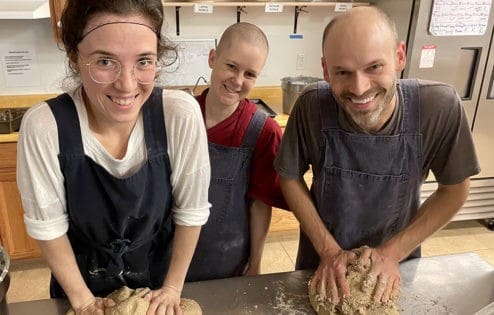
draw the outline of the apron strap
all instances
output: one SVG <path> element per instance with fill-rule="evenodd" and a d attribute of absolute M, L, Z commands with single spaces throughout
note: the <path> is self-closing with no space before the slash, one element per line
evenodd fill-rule
<path fill-rule="evenodd" d="M 403 97 L 403 121 L 401 134 L 405 134 L 420 133 L 420 104 L 419 85 L 417 79 L 403 79 L 399 81 L 399 88 L 401 89 Z"/>
<path fill-rule="evenodd" d="M 250 122 L 243 140 L 241 147 L 244 148 L 254 148 L 257 142 L 257 140 L 264 126 L 268 116 L 264 111 L 256 110 Z"/>
<path fill-rule="evenodd" d="M 49 106 L 55 118 L 58 127 L 59 155 L 68 156 L 75 156 L 84 155 L 81 132 L 80 123 L 75 105 L 71 97 L 66 92 L 54 98 L 47 100 L 46 102 Z M 63 130 L 63 132 L 59 131 Z"/>
<path fill-rule="evenodd" d="M 338 106 L 332 95 L 330 85 L 325 81 L 317 81 L 317 92 L 321 113 L 321 118 L 322 130 L 334 129 L 338 129 L 337 110 Z"/>
<path fill-rule="evenodd" d="M 144 104 L 142 110 L 145 139 L 147 147 L 148 159 L 167 152 L 167 142 L 166 129 L 164 121 L 163 102 L 163 88 L 155 87 L 149 97 Z"/>

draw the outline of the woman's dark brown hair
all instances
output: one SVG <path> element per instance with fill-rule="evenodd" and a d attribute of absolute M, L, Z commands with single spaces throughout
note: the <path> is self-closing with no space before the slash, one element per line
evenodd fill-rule
<path fill-rule="evenodd" d="M 166 40 L 161 34 L 161 30 L 164 18 L 162 0 L 68 0 L 65 5 L 61 18 L 61 24 L 60 39 L 70 60 L 75 60 L 78 52 L 78 45 L 83 38 L 83 33 L 89 20 L 93 17 L 100 14 L 111 14 L 125 16 L 135 15 L 147 18 L 151 24 L 150 26 L 155 30 L 158 37 L 158 48 L 157 50 L 158 58 L 162 58 L 165 52 L 170 50 L 174 50 L 173 46 L 167 44 Z"/>

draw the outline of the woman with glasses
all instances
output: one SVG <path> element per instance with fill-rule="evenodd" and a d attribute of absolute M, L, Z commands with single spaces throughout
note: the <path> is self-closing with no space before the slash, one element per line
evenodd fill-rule
<path fill-rule="evenodd" d="M 25 212 L 25 222 L 29 235 L 38 240 L 42 252 L 52 272 L 50 291 L 52 297 L 67 297 L 77 314 L 103 314 L 106 307 L 113 305 L 113 301 L 101 298 L 124 285 L 131 288 L 150 287 L 153 291 L 146 297 L 151 303 L 147 314 L 181 314 L 179 307 L 181 291 L 201 227 L 209 216 L 208 190 L 210 175 L 207 141 L 199 107 L 193 98 L 184 92 L 167 90 L 153 86 L 161 67 L 160 60 L 171 48 L 165 45 L 161 35 L 163 12 L 161 0 L 89 0 L 83 1 L 69 0 L 61 18 L 61 40 L 67 54 L 70 69 L 79 82 L 76 88 L 55 98 L 33 106 L 24 117 L 18 141 L 18 184 Z"/>

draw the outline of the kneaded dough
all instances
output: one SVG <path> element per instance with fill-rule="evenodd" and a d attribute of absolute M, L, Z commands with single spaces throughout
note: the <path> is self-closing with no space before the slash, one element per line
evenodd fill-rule
<path fill-rule="evenodd" d="M 335 304 L 326 299 L 324 299 L 318 294 L 309 288 L 309 299 L 311 305 L 318 315 L 353 315 L 357 314 L 362 315 L 396 315 L 400 314 L 396 301 L 390 300 L 384 305 L 375 303 L 372 298 L 374 289 L 364 291 L 365 281 L 370 269 L 370 264 L 365 264 L 358 259 L 356 263 L 348 267 L 346 278 L 350 288 L 350 297 L 340 300 L 339 304 Z"/>
<path fill-rule="evenodd" d="M 202 310 L 199 304 L 194 300 L 185 298 L 181 298 L 180 306 L 184 315 L 202 315 Z"/>
<path fill-rule="evenodd" d="M 134 290 L 125 286 L 111 293 L 107 297 L 115 301 L 116 305 L 112 307 L 105 309 L 105 315 L 145 315 L 149 306 L 149 302 L 144 299 L 144 296 L 151 291 L 149 288 L 139 288 Z M 182 298 L 180 302 L 180 306 L 184 315 L 202 315 L 202 310 L 199 304 L 195 300 Z M 66 315 L 75 315 L 75 312 L 71 308 Z"/>

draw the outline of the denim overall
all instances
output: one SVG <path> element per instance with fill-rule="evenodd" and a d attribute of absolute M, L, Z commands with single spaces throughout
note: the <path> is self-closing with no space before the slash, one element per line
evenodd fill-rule
<path fill-rule="evenodd" d="M 417 213 L 420 203 L 421 169 L 421 139 L 419 115 L 420 107 L 418 84 L 417 80 L 400 80 L 400 86 L 403 97 L 403 118 L 400 132 L 395 135 L 373 135 L 350 133 L 338 128 L 338 106 L 327 83 L 323 81 L 318 82 L 318 93 L 321 111 L 322 133 L 324 148 L 323 156 L 324 162 L 320 174 L 316 174 L 311 190 L 317 210 L 326 227 L 341 247 L 348 250 L 365 245 L 376 247 L 406 227 Z M 316 269 L 319 263 L 319 257 L 306 234 L 301 231 L 296 269 Z M 409 257 L 420 257 L 420 248 L 417 248 Z"/>
<path fill-rule="evenodd" d="M 143 287 L 157 288 L 161 286 L 167 271 L 170 258 L 174 228 L 171 212 L 172 197 L 170 179 L 171 170 L 167 150 L 167 140 L 163 117 L 162 89 L 155 88 L 142 108 L 144 129 L 147 152 L 147 161 L 135 174 L 123 179 L 114 177 L 90 158 L 84 154 L 79 121 L 74 103 L 67 94 L 63 94 L 54 99 L 47 101 L 56 119 L 58 131 L 60 152 L 59 161 L 64 176 L 69 223 L 68 235 L 80 270 L 85 281 L 92 293 L 98 296 L 105 296 L 110 292 L 125 285 L 132 288 Z M 52 275 L 50 287 L 51 297 L 65 297 L 63 290 Z"/>
<path fill-rule="evenodd" d="M 246 197 L 249 183 L 249 178 L 252 155 L 260 133 L 268 116 L 264 112 L 257 110 L 250 122 L 240 148 L 222 146 L 209 142 L 209 150 L 211 169 L 211 181 L 209 189 L 209 199 L 212 205 L 208 222 L 202 227 L 199 240 L 190 266 L 186 281 L 198 281 L 241 276 L 250 256 L 250 228 L 249 201 Z"/>

